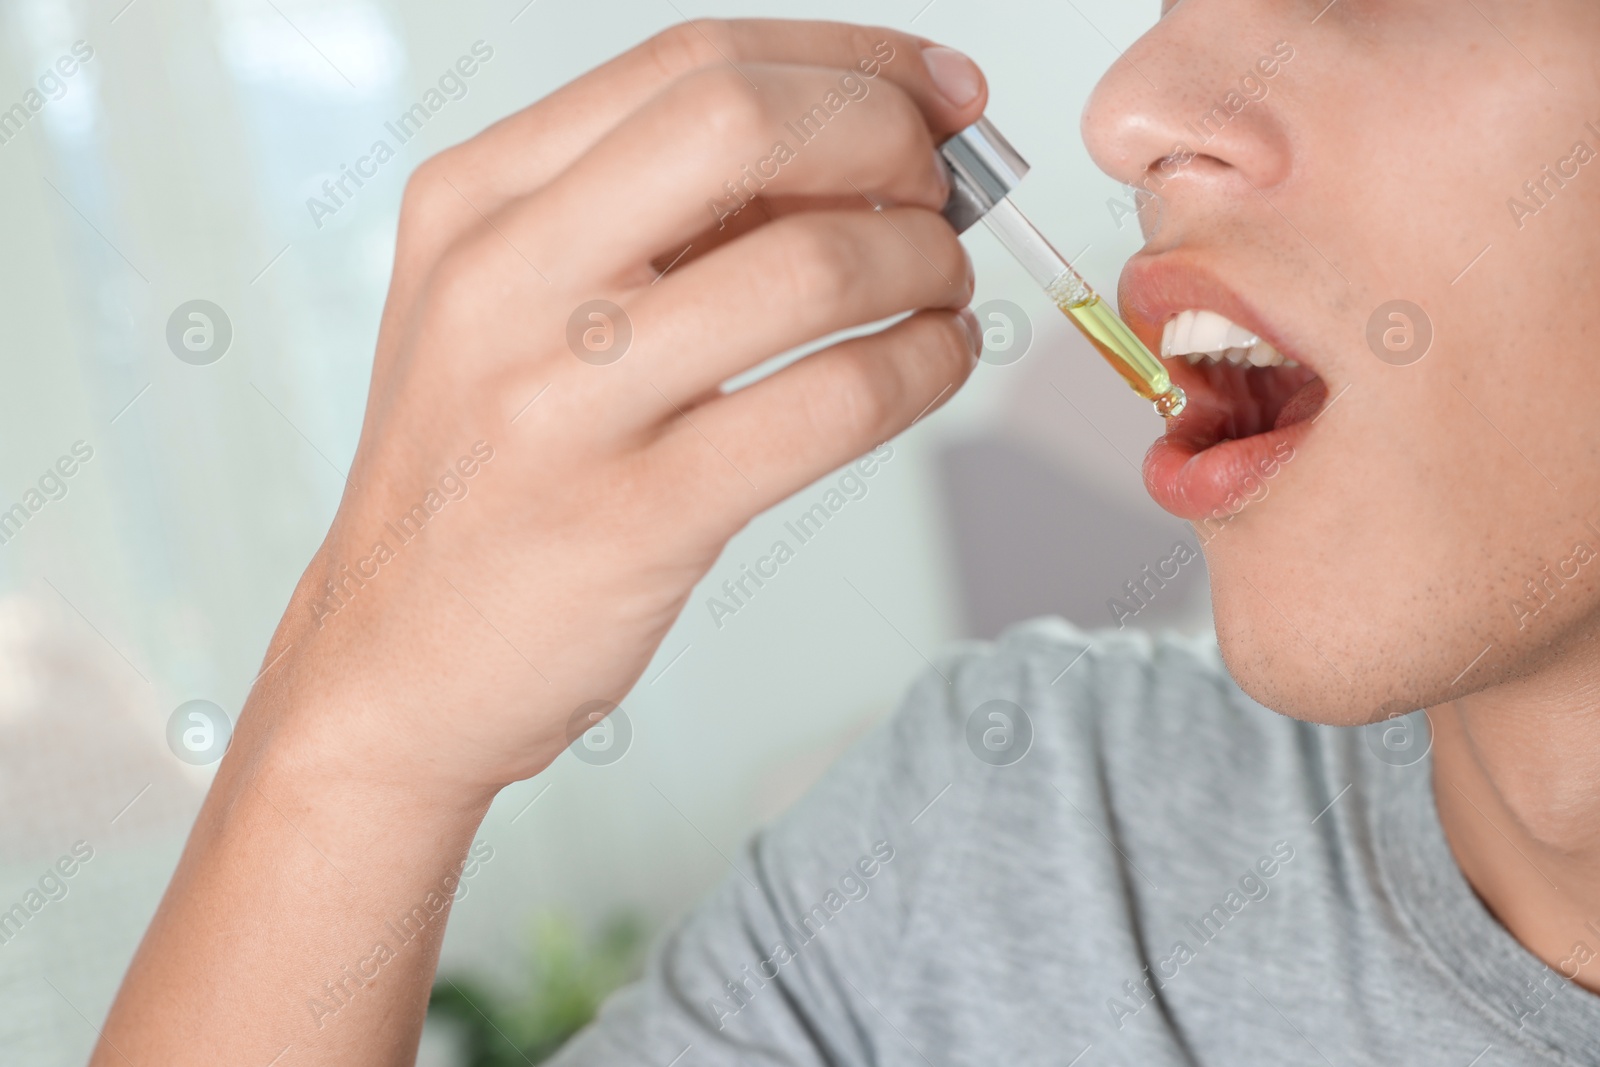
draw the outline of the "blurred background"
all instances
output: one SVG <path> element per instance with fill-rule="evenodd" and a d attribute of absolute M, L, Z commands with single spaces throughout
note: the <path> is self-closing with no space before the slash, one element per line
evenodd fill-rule
<path fill-rule="evenodd" d="M 1106 294 L 1140 239 L 1130 194 L 1094 169 L 1077 132 L 1092 85 L 1157 15 L 1157 1 L 814 0 L 804 8 L 756 1 L 694 7 L 681 0 L 0 0 L 0 376 L 0 1048 L 7 1063 L 80 1064 L 169 875 L 212 771 L 182 739 L 195 722 L 224 742 L 292 586 L 333 516 L 358 432 L 403 183 L 417 163 L 685 16 L 761 15 L 849 19 L 908 29 L 967 51 L 988 71 L 993 118 L 1035 166 L 1015 199 Z M 714 620 L 706 601 L 823 493 L 831 477 L 757 520 L 725 552 L 624 707 L 633 731 L 625 752 L 586 762 L 571 755 L 501 795 L 478 836 L 493 849 L 455 905 L 442 967 L 519 1045 L 517 1064 L 584 1018 L 594 999 L 628 972 L 639 946 L 729 871 L 729 855 L 893 704 L 927 657 L 950 640 L 991 637 L 1010 621 L 1053 612 L 1087 628 L 1116 625 L 1107 600 L 1192 534 L 1145 498 L 1136 467 L 1160 420 L 1119 382 L 981 227 L 969 235 L 991 352 L 959 396 L 899 438 L 860 499 L 852 501 L 735 615 Z M 1193 563 L 1136 615 L 1138 626 L 1192 629 L 1208 624 L 1204 564 Z M 444 999 L 423 1047 L 425 1064 L 488 1064 L 500 1057 Z M 403 145 L 387 128 L 477 44 L 478 71 Z M 308 203 L 381 138 L 396 154 L 331 213 Z M 44 877 L 73 848 L 91 854 L 68 879 Z"/>

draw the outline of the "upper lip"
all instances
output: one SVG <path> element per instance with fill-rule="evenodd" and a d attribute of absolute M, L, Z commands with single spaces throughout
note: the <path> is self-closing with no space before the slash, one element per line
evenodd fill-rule
<path fill-rule="evenodd" d="M 1167 321 L 1184 310 L 1201 309 L 1213 311 L 1255 334 L 1260 339 L 1271 344 L 1286 357 L 1307 367 L 1327 382 L 1320 368 L 1281 333 L 1254 305 L 1193 256 L 1176 251 L 1137 255 L 1126 264 L 1119 283 L 1119 312 L 1152 353 L 1159 353 L 1163 329 Z M 1165 361 L 1175 377 L 1181 377 L 1187 362 L 1182 359 Z"/>

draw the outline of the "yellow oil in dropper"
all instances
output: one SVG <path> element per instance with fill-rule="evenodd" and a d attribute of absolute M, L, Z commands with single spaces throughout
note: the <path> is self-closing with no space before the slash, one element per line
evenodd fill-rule
<path fill-rule="evenodd" d="M 1167 419 L 1182 413 L 1188 401 L 1182 389 L 1173 383 L 1167 371 L 1124 322 L 1022 214 L 1008 196 L 1030 170 L 1026 161 L 986 117 L 982 117 L 947 140 L 938 150 L 949 172 L 950 194 L 942 214 L 960 234 L 981 219 L 1108 362 L 1139 395 L 1153 402 L 1158 413 Z"/>
<path fill-rule="evenodd" d="M 1182 413 L 1188 401 L 1182 388 L 1173 383 L 1163 364 L 1149 351 L 1110 305 L 1105 302 L 1007 197 L 999 199 L 983 218 L 985 224 L 1040 284 L 1053 301 L 1136 393 L 1153 403 L 1157 412 L 1167 419 Z"/>
<path fill-rule="evenodd" d="M 1153 402 L 1158 413 L 1168 418 L 1181 414 L 1187 399 L 1182 389 L 1174 384 L 1164 366 L 1149 351 L 1116 312 L 1069 267 L 1068 273 L 1046 289 L 1048 294 L 1097 350 L 1139 395 Z"/>

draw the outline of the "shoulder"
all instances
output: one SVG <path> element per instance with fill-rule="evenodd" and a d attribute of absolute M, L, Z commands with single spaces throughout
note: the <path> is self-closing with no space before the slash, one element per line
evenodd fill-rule
<path fill-rule="evenodd" d="M 993 641 L 957 643 L 945 651 L 913 684 L 887 728 L 890 748 L 900 762 L 958 772 L 964 763 L 993 767 L 1033 767 L 1038 774 L 1051 775 L 1081 764 L 1087 752 L 1104 772 L 1138 774 L 1162 772 L 1169 777 L 1208 776 L 1270 757 L 1269 749 L 1302 746 L 1304 725 L 1270 711 L 1246 695 L 1228 674 L 1213 637 L 1128 630 L 1082 630 L 1060 618 L 1044 617 L 1013 625 Z"/>
<path fill-rule="evenodd" d="M 1078 806 L 1080 798 L 1138 815 L 1137 822 L 1164 823 L 1221 804 L 1235 810 L 1274 804 L 1274 791 L 1303 775 L 1326 739 L 1319 729 L 1284 717 L 1256 703 L 1229 677 L 1213 637 L 1130 630 L 1082 630 L 1060 618 L 1042 617 L 1013 625 L 992 641 L 958 641 L 940 652 L 909 687 L 894 714 L 828 772 L 816 790 L 774 828 L 781 836 L 785 825 L 850 824 L 871 813 L 883 833 L 922 824 L 922 812 L 953 799 L 975 819 L 979 808 L 1002 802 L 1027 812 L 1059 794 Z"/>
<path fill-rule="evenodd" d="M 1213 637 L 1127 630 L 1082 630 L 1059 618 L 1036 618 L 1010 627 L 995 640 L 956 643 L 937 656 L 908 690 L 895 714 L 837 767 L 816 797 L 842 822 L 872 811 L 882 834 L 930 849 L 927 859 L 937 868 L 994 848 L 1059 852 L 1079 830 L 1108 835 L 1126 852 L 1180 860 L 1186 842 L 1207 849 L 1229 837 L 1270 840 L 1284 818 L 1319 806 L 1342 746 L 1332 730 L 1291 720 L 1255 702 L 1229 676 Z"/>

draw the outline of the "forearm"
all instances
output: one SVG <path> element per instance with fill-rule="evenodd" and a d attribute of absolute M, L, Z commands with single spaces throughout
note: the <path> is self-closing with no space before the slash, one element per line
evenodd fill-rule
<path fill-rule="evenodd" d="M 347 774 L 348 753 L 300 725 L 331 709 L 270 707 L 263 698 L 241 716 L 241 728 L 200 813 L 171 885 L 124 981 L 91 1066 L 132 1063 L 265 1065 L 285 1051 L 283 1063 L 395 1064 L 411 1063 L 458 874 L 490 796 L 448 798 L 382 775 Z"/>

